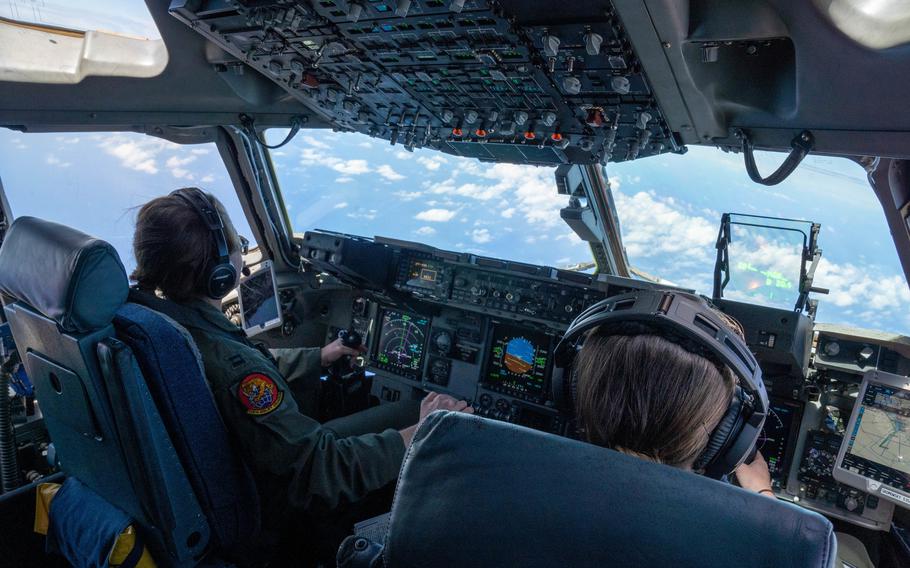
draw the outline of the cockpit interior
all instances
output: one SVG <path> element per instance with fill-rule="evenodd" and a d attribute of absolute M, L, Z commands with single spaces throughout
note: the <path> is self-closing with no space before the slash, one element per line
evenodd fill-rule
<path fill-rule="evenodd" d="M 903 295 L 910 269 L 910 13 L 899 0 L 579 0 L 557 4 L 542 0 L 145 0 L 158 39 L 36 22 L 40 9 L 53 14 L 55 2 L 14 0 L 0 16 L 0 127 L 24 147 L 39 136 L 135 135 L 107 153 L 114 156 L 139 139 L 206 150 L 171 165 L 173 188 L 206 183 L 196 155 L 222 162 L 236 223 L 250 229 L 237 288 L 220 298 L 220 311 L 263 351 L 341 344 L 358 352 L 322 366 L 317 392 L 293 392 L 302 411 L 322 422 L 439 393 L 470 405 L 474 413 L 437 412 L 419 426 L 382 514 L 357 519 L 337 556 L 299 557 L 299 566 L 840 566 L 910 567 L 910 336 L 820 320 L 819 308 L 857 290 L 830 287 L 819 277 L 825 234 L 810 210 L 771 215 L 749 204 L 764 194 L 743 192 L 742 213 L 711 210 L 709 288 L 668 281 L 639 270 L 629 256 L 610 171 L 626 163 L 647 164 L 700 147 L 735 156 L 750 185 L 770 192 L 814 156 L 841 158 L 864 171 L 856 192 L 872 196 L 891 241 L 868 246 L 868 256 L 895 249 Z M 18 215 L 16 193 L 40 195 L 12 172 L 18 159 L 12 150 L 0 159 L 0 298 L 0 391 L 11 395 L 0 402 L 0 554 L 8 566 L 267 566 L 277 544 L 264 542 L 253 558 L 220 554 L 267 524 L 212 399 L 192 338 L 168 315 L 137 307 L 127 295 L 126 245 L 43 212 L 41 203 Z M 729 476 L 713 480 L 581 442 L 574 416 L 561 399 L 574 371 L 557 363 L 557 347 L 575 319 L 609 297 L 652 293 L 700 295 L 742 327 L 744 344 L 759 367 L 769 407 L 754 449 L 768 464 L 773 499 L 744 492 Z M 446 228 L 384 237 L 373 231 L 369 212 L 358 212 L 361 230 L 298 224 L 297 187 L 283 182 L 283 152 L 311 132 L 330 132 L 401 152 L 440 156 L 433 172 L 454 158 L 472 160 L 480 169 L 508 163 L 544 172 L 561 204 L 555 218 L 592 260 L 583 264 L 529 261 L 534 226 L 509 237 L 515 256 L 485 254 L 471 245 L 442 247 L 417 238 Z M 110 506 L 131 522 L 129 545 L 115 562 L 111 541 L 87 557 L 77 544 L 93 525 L 63 522 L 69 515 Z M 42 487 L 73 478 L 88 487 L 91 500 L 53 501 Z M 376 193 L 398 173 L 388 170 L 353 180 Z M 787 242 L 788 254 L 757 267 L 768 243 Z M 119 220 L 123 210 L 86 199 L 82 207 Z M 351 180 L 311 188 L 313 202 Z M 138 156 L 130 167 L 150 173 L 149 156 Z M 61 536 L 49 545 L 47 517 Z M 98 0 L 98 10 L 119 10 L 118 4 Z M 109 192 L 128 191 L 111 175 Z M 330 163 L 342 175 L 357 164 Z M 311 150 L 311 165 L 327 159 Z"/>

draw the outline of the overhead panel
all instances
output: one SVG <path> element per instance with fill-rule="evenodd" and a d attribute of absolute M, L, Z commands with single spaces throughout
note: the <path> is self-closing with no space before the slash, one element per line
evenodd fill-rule
<path fill-rule="evenodd" d="M 539 164 L 618 162 L 683 149 L 670 130 L 610 2 L 583 3 L 563 11 L 554 2 L 495 2 L 484 0 L 356 0 L 276 1 L 174 0 L 170 12 L 233 56 L 217 63 L 225 73 L 245 73 L 252 67 L 341 130 L 361 132 L 411 149 L 425 147 L 490 161 Z"/>

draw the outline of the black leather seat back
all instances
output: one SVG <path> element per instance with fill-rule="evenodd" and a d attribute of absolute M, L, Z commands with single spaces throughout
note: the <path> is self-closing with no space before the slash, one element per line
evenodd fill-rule
<path fill-rule="evenodd" d="M 568 566 L 701 567 L 832 567 L 837 552 L 831 523 L 819 514 L 687 472 L 648 462 L 599 447 L 500 422 L 462 414 L 438 412 L 431 415 L 417 433 L 401 471 L 384 550 L 385 564 L 389 568 L 427 566 L 509 566 L 536 567 Z"/>
<path fill-rule="evenodd" d="M 116 337 L 111 321 L 128 296 L 128 281 L 122 264 L 112 245 L 65 226 L 25 216 L 13 222 L 0 249 L 0 291 L 6 299 L 4 310 L 19 352 L 23 359 L 63 471 L 77 478 L 112 505 L 124 511 L 139 523 L 146 541 L 161 565 L 194 565 L 207 546 L 211 532 L 130 348 Z"/>

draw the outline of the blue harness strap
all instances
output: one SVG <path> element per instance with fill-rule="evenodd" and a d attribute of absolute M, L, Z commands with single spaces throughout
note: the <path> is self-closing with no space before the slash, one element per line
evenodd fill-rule
<path fill-rule="evenodd" d="M 50 520 L 47 538 L 47 551 L 62 554 L 75 568 L 109 568 L 109 556 L 118 537 L 131 523 L 129 516 L 103 499 L 86 486 L 73 477 L 68 477 L 50 504 L 49 514 Z M 142 546 L 135 546 L 134 551 L 138 549 L 140 558 Z"/>

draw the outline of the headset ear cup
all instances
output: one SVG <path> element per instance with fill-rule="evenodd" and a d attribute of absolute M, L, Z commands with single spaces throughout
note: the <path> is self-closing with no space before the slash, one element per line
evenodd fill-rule
<path fill-rule="evenodd" d="M 735 385 L 733 396 L 727 411 L 712 433 L 705 449 L 695 463 L 694 469 L 703 469 L 713 477 L 718 477 L 730 473 L 729 471 L 718 472 L 716 467 L 711 467 L 727 460 L 722 460 L 724 451 L 729 445 L 729 441 L 736 436 L 742 423 L 742 415 L 744 395 L 740 385 Z"/>
<path fill-rule="evenodd" d="M 208 283 L 208 295 L 213 299 L 221 299 L 237 286 L 237 272 L 235 268 L 232 264 L 220 264 L 212 269 Z"/>

